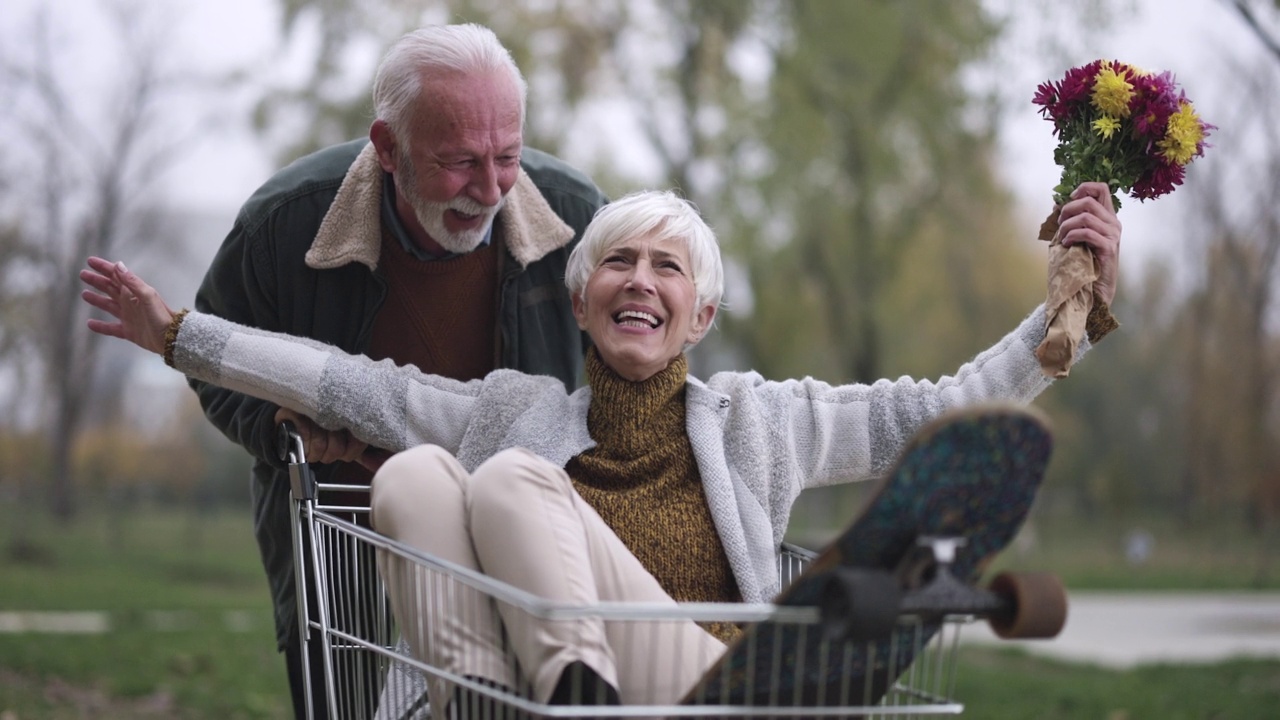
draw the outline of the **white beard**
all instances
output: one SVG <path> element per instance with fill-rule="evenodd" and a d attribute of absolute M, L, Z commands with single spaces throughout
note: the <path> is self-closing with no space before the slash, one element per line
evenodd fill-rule
<path fill-rule="evenodd" d="M 401 196 L 411 205 L 418 221 L 429 236 L 449 253 L 466 254 L 477 248 L 487 235 L 497 214 L 505 204 L 506 194 L 493 206 L 484 205 L 462 195 L 446 202 L 424 201 L 418 193 L 416 168 L 406 154 L 400 155 L 399 162 L 401 170 L 397 178 Z M 455 232 L 448 230 L 444 222 L 444 214 L 449 210 L 455 210 L 468 215 L 482 216 L 482 223 L 474 229 Z"/>

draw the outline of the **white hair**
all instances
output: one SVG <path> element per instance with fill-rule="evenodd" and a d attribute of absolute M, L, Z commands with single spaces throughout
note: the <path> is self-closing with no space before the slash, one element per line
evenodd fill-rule
<path fill-rule="evenodd" d="M 590 276 L 606 253 L 619 243 L 629 239 L 654 236 L 658 239 L 678 239 L 685 243 L 688 251 L 696 297 L 695 311 L 708 305 L 718 308 L 724 289 L 724 272 L 718 243 L 714 231 L 706 224 L 693 204 L 670 191 L 643 191 L 627 195 L 600 208 L 586 229 L 582 239 L 572 252 L 567 264 L 565 282 L 571 294 L 583 295 Z"/>
<path fill-rule="evenodd" d="M 502 70 L 508 71 L 519 92 L 521 124 L 525 115 L 527 84 L 509 52 L 490 29 L 476 24 L 453 24 L 422 27 L 401 37 L 387 52 L 378 68 L 373 87 L 374 116 L 388 124 L 399 141 L 407 142 L 411 134 L 407 131 L 414 109 L 421 94 L 424 77 L 438 74 L 461 73 L 471 74 Z"/>

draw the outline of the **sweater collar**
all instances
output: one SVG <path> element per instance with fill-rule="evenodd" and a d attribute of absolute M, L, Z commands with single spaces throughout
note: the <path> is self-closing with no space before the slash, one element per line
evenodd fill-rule
<path fill-rule="evenodd" d="M 368 143 L 348 170 L 305 258 L 307 266 L 314 269 L 329 269 L 358 261 L 376 271 L 381 251 L 381 219 L 383 184 L 381 167 L 373 143 Z M 521 169 L 496 222 L 502 223 L 504 243 L 511 254 L 522 266 L 527 266 L 554 250 L 567 245 L 575 233 L 552 209 L 528 175 Z"/>
<path fill-rule="evenodd" d="M 592 399 L 588 414 L 588 426 L 591 436 L 600 442 L 628 444 L 632 440 L 640 442 L 668 432 L 684 432 L 684 393 L 688 367 L 685 355 L 679 355 L 663 370 L 643 381 L 631 381 L 623 378 L 605 364 L 593 346 L 586 357 L 586 376 L 591 389 Z"/>

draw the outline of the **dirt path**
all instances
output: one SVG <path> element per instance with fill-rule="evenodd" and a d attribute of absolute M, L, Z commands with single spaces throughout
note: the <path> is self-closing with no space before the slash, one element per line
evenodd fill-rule
<path fill-rule="evenodd" d="M 1014 643 L 1027 651 L 1077 662 L 1086 662 L 1117 668 L 1160 662 L 1187 663 L 1211 663 L 1234 657 L 1280 657 L 1280 593 L 1099 593 L 1071 593 L 1067 625 L 1059 637 L 1050 641 L 1021 641 Z M 983 623 L 964 628 L 961 642 L 984 643 L 1006 642 L 998 640 Z"/>

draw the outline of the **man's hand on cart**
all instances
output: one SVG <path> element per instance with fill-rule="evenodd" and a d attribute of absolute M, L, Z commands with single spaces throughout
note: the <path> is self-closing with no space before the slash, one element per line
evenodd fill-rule
<path fill-rule="evenodd" d="M 279 408 L 275 414 L 274 421 L 277 426 L 285 420 L 292 421 L 304 445 L 305 456 L 308 463 L 358 462 L 372 472 L 377 470 L 389 455 L 386 451 L 371 447 L 353 436 L 346 430 L 326 430 L 308 417 L 286 408 Z"/>

